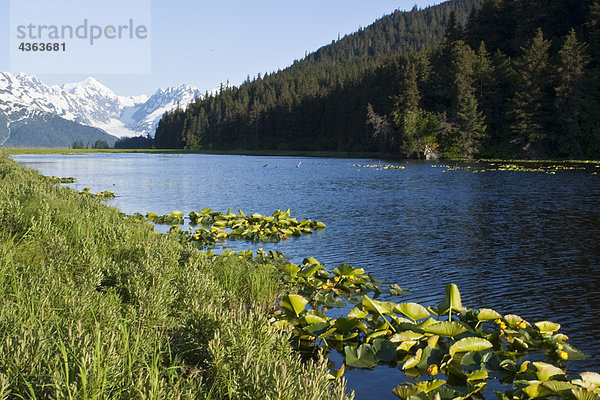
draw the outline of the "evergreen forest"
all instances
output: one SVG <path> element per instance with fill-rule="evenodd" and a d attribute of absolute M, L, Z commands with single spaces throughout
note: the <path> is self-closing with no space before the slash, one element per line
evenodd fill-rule
<path fill-rule="evenodd" d="M 152 143 L 155 148 L 182 148 L 194 150 L 255 150 L 373 152 L 399 157 L 421 158 L 428 155 L 451 159 L 466 158 L 587 159 L 600 157 L 600 82 L 598 75 L 600 56 L 600 0 L 453 0 L 420 10 L 397 11 L 298 60 L 286 69 L 249 78 L 238 87 L 223 85 L 216 94 L 207 94 L 188 105 L 163 115 Z"/>

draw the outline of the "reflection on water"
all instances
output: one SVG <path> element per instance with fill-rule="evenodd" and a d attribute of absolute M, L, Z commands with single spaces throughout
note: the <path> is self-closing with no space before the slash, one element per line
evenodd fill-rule
<path fill-rule="evenodd" d="M 600 177 L 587 171 L 566 171 L 553 175 L 525 172 L 491 172 L 474 174 L 463 170 L 446 172 L 427 163 L 409 163 L 404 170 L 379 170 L 352 166 L 365 160 L 194 155 L 117 154 L 88 154 L 76 156 L 46 155 L 14 156 L 16 160 L 47 175 L 73 176 L 78 179 L 73 186 L 80 190 L 91 185 L 92 191 L 114 190 L 118 197 L 108 203 L 127 213 L 152 211 L 163 214 L 178 208 L 186 213 L 208 207 L 221 211 L 232 209 L 265 214 L 290 207 L 293 216 L 321 220 L 328 228 L 312 235 L 263 246 L 267 249 L 280 250 L 297 262 L 310 255 L 332 266 L 345 262 L 372 272 L 380 278 L 407 288 L 412 292 L 411 300 L 436 305 L 446 283 L 455 282 L 461 290 L 464 304 L 473 307 L 491 307 L 502 313 L 515 313 L 532 321 L 546 319 L 560 322 L 573 344 L 593 356 L 588 360 L 569 363 L 569 371 L 600 370 L 600 325 L 596 317 L 600 304 Z M 402 374 L 397 370 L 384 368 L 373 371 L 351 371 L 349 386 L 357 390 L 357 398 L 370 398 L 373 378 L 385 386 L 378 398 L 396 398 L 389 390 L 398 384 Z M 240 241 L 227 244 L 236 249 L 257 248 L 255 244 Z"/>

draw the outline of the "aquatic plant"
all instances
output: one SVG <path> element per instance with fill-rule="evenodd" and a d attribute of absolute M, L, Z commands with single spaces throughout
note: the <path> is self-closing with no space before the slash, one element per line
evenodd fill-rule
<path fill-rule="evenodd" d="M 293 236 L 299 236 L 311 233 L 315 230 L 325 229 L 326 225 L 322 222 L 309 220 L 300 220 L 290 217 L 290 210 L 276 210 L 271 216 L 266 216 L 256 213 L 246 215 L 239 209 L 237 214 L 228 210 L 225 214 L 213 211 L 209 207 L 189 214 L 190 225 L 201 227 L 195 229 L 191 227 L 187 231 L 177 227 L 184 224 L 183 212 L 177 210 L 159 217 L 156 213 L 148 212 L 145 217 L 140 214 L 134 214 L 135 219 L 146 219 L 154 223 L 172 225 L 170 232 L 177 235 L 182 242 L 194 243 L 201 247 L 211 245 L 218 241 L 228 239 L 240 239 L 252 241 L 277 242 Z"/>
<path fill-rule="evenodd" d="M 47 176 L 43 176 L 42 174 L 42 179 L 46 180 L 55 184 L 66 183 L 74 183 L 76 178 L 72 177 L 67 177 Z"/>
<path fill-rule="evenodd" d="M 88 188 L 84 188 L 81 192 L 78 192 L 85 197 L 90 196 L 101 198 L 114 198 L 115 196 L 114 192 L 109 190 L 104 190 L 106 191 L 96 193 L 90 192 L 91 188 L 87 187 Z"/>
<path fill-rule="evenodd" d="M 272 326 L 292 332 L 291 341 L 299 351 L 312 353 L 317 349 L 334 350 L 344 355 L 344 366 L 359 368 L 372 368 L 379 364 L 393 365 L 401 369 L 407 377 L 415 379 L 417 383 L 400 385 L 392 391 L 403 400 L 430 399 L 462 399 L 473 396 L 484 390 L 489 379 L 496 379 L 506 383 L 513 382 L 513 388 L 498 396 L 503 400 L 532 398 L 549 395 L 571 399 L 600 394 L 599 389 L 589 384 L 597 376 L 592 373 L 581 375 L 586 379 L 566 381 L 565 361 L 583 359 L 586 355 L 569 344 L 567 336 L 559 332 L 561 325 L 548 321 L 528 322 L 519 316 L 510 314 L 503 315 L 489 308 L 469 308 L 462 305 L 460 293 L 456 285 L 448 284 L 438 306 L 426 306 L 412 302 L 397 302 L 376 300 L 381 293 L 380 283 L 362 269 L 345 264 L 330 272 L 314 258 L 307 258 L 299 265 L 284 262 L 280 267 L 287 292 L 280 300 L 280 309 L 272 314 Z M 332 318 L 325 313 L 331 308 L 347 308 L 352 307 L 340 317 Z M 394 296 L 403 291 L 399 286 L 389 286 L 389 295 Z M 341 375 L 338 369 L 332 373 L 332 380 Z M 279 256 L 275 253 L 269 253 L 273 262 Z"/>
<path fill-rule="evenodd" d="M 434 164 L 430 167 L 437 168 L 441 168 L 443 172 L 449 172 L 462 170 L 474 173 L 493 172 L 523 172 L 544 173 L 554 175 L 559 172 L 572 171 L 582 171 L 591 172 L 594 176 L 598 173 L 593 167 L 598 168 L 598 164 L 593 166 L 588 164 L 576 163 L 571 164 L 565 163 L 553 163 L 501 162 L 479 162 L 477 163 L 447 165 L 449 164 Z"/>
<path fill-rule="evenodd" d="M 363 168 L 374 168 L 379 170 L 398 169 L 405 169 L 405 166 L 390 164 L 353 164 L 354 167 Z"/>

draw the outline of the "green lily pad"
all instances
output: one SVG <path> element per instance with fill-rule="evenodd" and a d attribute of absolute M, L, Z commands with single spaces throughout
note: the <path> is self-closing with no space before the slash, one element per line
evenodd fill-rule
<path fill-rule="evenodd" d="M 509 326 L 512 328 L 516 327 L 518 323 L 519 323 L 524 320 L 520 317 L 521 316 L 509 314 L 504 316 L 504 319 L 508 325 Z"/>
<path fill-rule="evenodd" d="M 385 329 L 383 330 L 378 330 L 374 331 L 367 335 L 366 339 L 365 340 L 368 344 L 372 339 L 387 335 L 387 330 Z"/>
<path fill-rule="evenodd" d="M 400 398 L 404 400 L 406 400 L 412 397 L 416 397 L 416 395 L 423 392 L 414 385 L 410 384 L 411 385 L 403 384 L 405 385 L 400 385 L 393 389 L 392 392 L 393 393 Z"/>
<path fill-rule="evenodd" d="M 597 386 L 600 386 L 600 374 L 595 372 L 584 372 L 580 374 L 580 375 L 583 381 L 586 382 L 593 384 Z"/>
<path fill-rule="evenodd" d="M 377 363 L 376 352 L 371 344 L 363 344 L 355 348 L 349 346 L 345 346 L 344 350 L 345 356 L 345 363 L 350 366 L 360 368 L 370 368 L 374 367 Z"/>
<path fill-rule="evenodd" d="M 318 323 L 314 323 L 304 327 L 304 330 L 312 335 L 312 336 L 319 337 L 330 330 L 331 330 L 331 326 L 329 322 L 320 322 Z"/>
<path fill-rule="evenodd" d="M 498 319 L 502 318 L 501 314 L 491 309 L 490 309 L 482 308 L 484 309 L 480 309 L 477 318 L 480 321 L 486 321 Z"/>
<path fill-rule="evenodd" d="M 311 314 L 308 313 L 304 315 L 304 318 L 307 324 L 322 323 L 324 323 L 328 321 L 328 319 L 320 316 L 319 315 Z"/>
<path fill-rule="evenodd" d="M 397 357 L 397 353 L 396 346 L 388 340 L 384 339 L 375 339 L 373 342 L 373 349 L 375 350 L 377 359 L 383 362 L 392 362 L 396 361 Z"/>
<path fill-rule="evenodd" d="M 471 381 L 484 380 L 488 379 L 489 376 L 487 371 L 483 370 L 478 370 L 471 372 L 467 377 L 467 381 Z"/>
<path fill-rule="evenodd" d="M 450 345 L 449 354 L 453 357 L 455 353 L 459 352 L 478 351 L 482 351 L 493 347 L 492 343 L 485 339 L 476 337 L 467 337 L 469 338 L 464 338 L 456 342 L 451 346 Z"/>
<path fill-rule="evenodd" d="M 600 395 L 588 389 L 582 388 L 575 388 L 571 390 L 573 394 L 577 400 L 600 400 Z"/>
<path fill-rule="evenodd" d="M 343 334 L 351 331 L 356 328 L 358 322 L 356 319 L 344 318 L 339 318 L 334 321 L 333 325 L 336 329 L 336 331 Z"/>
<path fill-rule="evenodd" d="M 423 337 L 424 337 L 424 335 L 410 330 L 407 330 L 393 335 L 390 340 L 393 342 L 398 343 L 409 340 L 411 341 L 415 341 Z"/>
<path fill-rule="evenodd" d="M 414 321 L 426 318 L 430 316 L 430 314 L 425 307 L 417 303 L 401 303 L 396 305 L 395 310 L 396 311 L 406 316 Z"/>
<path fill-rule="evenodd" d="M 445 384 L 447 384 L 445 380 L 434 379 L 436 380 L 418 382 L 414 385 L 423 392 L 428 393 L 434 390 L 439 388 Z"/>
<path fill-rule="evenodd" d="M 350 311 L 347 316 L 350 319 L 361 319 L 368 315 L 369 314 L 365 311 L 364 311 L 357 307 L 353 307 Z"/>
<path fill-rule="evenodd" d="M 304 308 L 309 301 L 302 296 L 295 294 L 290 294 L 282 298 L 279 305 L 287 311 L 292 312 L 297 316 L 304 310 Z"/>
<path fill-rule="evenodd" d="M 319 264 L 309 264 L 309 265 L 303 268 L 298 274 L 298 276 L 302 277 L 307 278 L 314 276 L 318 270 L 319 270 L 323 267 Z"/>
<path fill-rule="evenodd" d="M 561 369 L 551 364 L 546 363 L 542 362 L 533 362 L 533 364 L 537 370 L 536 374 L 538 378 L 541 382 L 545 382 L 555 376 L 560 376 L 564 375 L 564 371 Z"/>
<path fill-rule="evenodd" d="M 389 288 L 390 295 L 395 296 L 406 295 L 411 293 L 408 291 L 396 284 L 392 284 L 394 285 L 390 285 Z"/>
<path fill-rule="evenodd" d="M 348 276 L 361 275 L 365 273 L 365 270 L 361 268 L 355 268 L 348 264 L 343 264 L 338 267 L 333 269 L 333 273 L 338 276 Z"/>
<path fill-rule="evenodd" d="M 421 358 L 423 351 L 422 349 L 418 349 L 415 355 L 407 359 L 404 363 L 402 367 L 402 370 L 406 370 L 414 367 L 418 365 L 421 360 Z"/>
<path fill-rule="evenodd" d="M 437 308 L 438 315 L 444 314 L 452 310 L 459 312 L 462 310 L 462 305 L 460 293 L 456 284 L 450 283 L 445 288 L 445 296 Z"/>
<path fill-rule="evenodd" d="M 424 332 L 449 337 L 454 337 L 458 335 L 467 331 L 467 328 L 462 324 L 457 322 L 451 321 L 442 321 L 437 323 L 421 328 Z"/>
<path fill-rule="evenodd" d="M 531 381 L 529 385 L 522 389 L 529 397 L 531 399 L 549 396 L 553 392 L 543 386 L 542 387 L 542 382 L 536 381 Z"/>
<path fill-rule="evenodd" d="M 551 322 L 549 321 L 539 321 L 541 322 L 536 322 L 535 325 L 539 330 L 540 332 L 544 333 L 551 334 L 560 330 L 561 326 L 560 324 Z"/>
<path fill-rule="evenodd" d="M 560 381 L 554 380 L 550 380 L 543 383 L 544 387 L 564 397 L 568 397 L 568 392 L 577 386 L 569 382 Z"/>

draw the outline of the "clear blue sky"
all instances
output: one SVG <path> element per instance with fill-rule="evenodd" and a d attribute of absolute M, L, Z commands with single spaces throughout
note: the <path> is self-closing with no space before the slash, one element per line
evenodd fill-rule
<path fill-rule="evenodd" d="M 186 83 L 194 85 L 203 90 L 210 90 L 229 80 L 231 84 L 238 85 L 248 76 L 253 77 L 258 73 L 270 72 L 287 67 L 295 60 L 343 35 L 369 25 L 377 19 L 398 9 L 409 10 L 414 6 L 421 8 L 440 3 L 440 0 L 304 0 L 300 1 L 274 0 L 256 0 L 252 1 L 230 0 L 195 1 L 191 0 L 152 1 L 151 14 L 151 74 L 92 74 L 99 80 L 120 95 L 150 94 L 158 88 Z M 9 0 L 0 0 L 0 70 L 15 73 L 21 72 L 10 70 L 9 55 Z M 51 85 L 84 80 L 89 74 L 38 74 L 41 80 Z"/>

